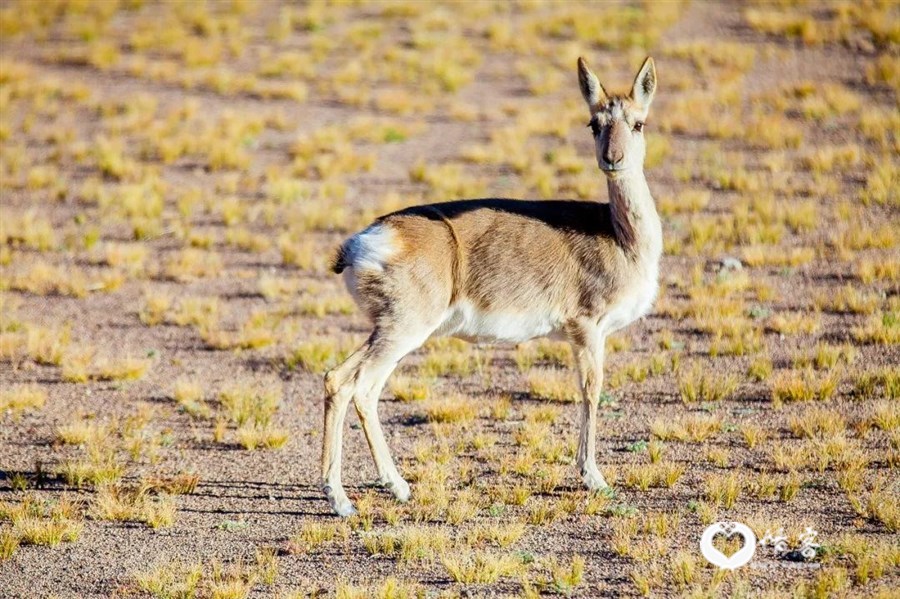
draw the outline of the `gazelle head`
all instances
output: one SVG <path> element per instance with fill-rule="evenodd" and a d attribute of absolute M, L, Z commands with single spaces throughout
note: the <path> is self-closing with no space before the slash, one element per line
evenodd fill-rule
<path fill-rule="evenodd" d="M 589 68 L 583 58 L 578 58 L 578 73 L 581 92 L 589 108 L 591 119 L 588 125 L 592 129 L 599 168 L 610 178 L 615 178 L 624 172 L 633 169 L 642 169 L 646 150 L 643 132 L 647 115 L 657 87 L 657 79 L 653 59 L 648 57 L 637 74 L 631 92 L 626 96 L 608 95 L 596 76 Z"/>

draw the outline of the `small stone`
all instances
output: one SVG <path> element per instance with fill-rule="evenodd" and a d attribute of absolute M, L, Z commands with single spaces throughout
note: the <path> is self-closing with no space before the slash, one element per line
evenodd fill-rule
<path fill-rule="evenodd" d="M 721 260 L 721 265 L 720 270 L 725 271 L 739 271 L 743 269 L 742 263 L 739 259 L 732 257 L 726 257 Z"/>

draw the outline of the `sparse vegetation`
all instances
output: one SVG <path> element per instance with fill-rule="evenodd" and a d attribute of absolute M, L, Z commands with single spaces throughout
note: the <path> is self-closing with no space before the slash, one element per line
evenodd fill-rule
<path fill-rule="evenodd" d="M 162 597 L 231 597 L 618 596 L 888 597 L 897 586 L 898 468 L 900 464 L 900 334 L 898 36 L 897 2 L 595 3 L 418 2 L 109 2 L 9 0 L 0 5 L 0 459 L 0 589 L 13 596 L 111 594 Z M 664 228 L 659 297 L 648 318 L 605 339 L 607 369 L 597 399 L 597 459 L 609 490 L 583 491 L 575 429 L 586 411 L 575 358 L 567 341 L 536 339 L 513 347 L 431 338 L 387 379 L 380 403 L 384 435 L 412 492 L 405 504 L 370 483 L 385 473 L 367 463 L 344 475 L 358 515 L 339 521 L 325 516 L 318 494 L 324 375 L 362 345 L 367 316 L 328 269 L 339 239 L 384 214 L 428 202 L 470 197 L 566 198 L 606 202 L 606 181 L 597 173 L 573 70 L 577 55 L 591 58 L 609 92 L 645 53 L 658 59 L 660 90 L 645 131 L 648 178 Z M 819 530 L 821 546 L 807 567 L 765 555 L 765 567 L 724 576 L 705 566 L 694 545 L 704 525 L 733 518 L 762 533 L 784 526 L 792 549 L 806 525 Z M 358 426 L 351 397 L 345 464 L 381 435 Z M 520 251 L 542 251 L 523 238 Z"/>
<path fill-rule="evenodd" d="M 18 416 L 27 411 L 40 410 L 44 405 L 46 401 L 47 395 L 45 390 L 36 385 L 32 384 L 30 385 L 18 385 L 0 391 L 0 414 L 8 411 L 12 413 L 14 417 Z"/>
<path fill-rule="evenodd" d="M 679 382 L 679 388 L 683 402 L 688 403 L 714 401 L 719 401 L 728 397 L 733 393 L 737 385 L 737 380 L 732 376 L 718 376 L 714 373 L 704 373 L 701 365 L 696 364 L 689 370 L 683 370 Z"/>
<path fill-rule="evenodd" d="M 63 542 L 75 542 L 83 531 L 82 510 L 78 503 L 65 496 L 55 502 L 46 503 L 33 495 L 26 495 L 19 503 L 6 502 L 0 503 L 0 535 L 0 560 L 10 559 L 21 545 L 40 545 L 54 547 Z"/>

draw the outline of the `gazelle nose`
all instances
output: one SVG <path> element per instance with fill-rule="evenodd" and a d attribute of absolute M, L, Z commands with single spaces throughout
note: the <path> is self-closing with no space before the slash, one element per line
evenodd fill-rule
<path fill-rule="evenodd" d="M 604 160 L 609 164 L 613 166 L 617 165 L 623 161 L 624 153 L 621 148 L 616 148 L 609 146 L 604 153 Z"/>

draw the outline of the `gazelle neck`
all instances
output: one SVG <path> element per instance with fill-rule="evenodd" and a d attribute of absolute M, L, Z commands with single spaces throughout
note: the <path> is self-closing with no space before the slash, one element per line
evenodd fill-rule
<path fill-rule="evenodd" d="M 613 226 L 617 240 L 627 255 L 637 258 L 650 257 L 657 260 L 662 250 L 661 225 L 657 211 L 642 169 L 629 169 L 620 173 L 614 178 L 607 177 L 609 200 Z"/>

